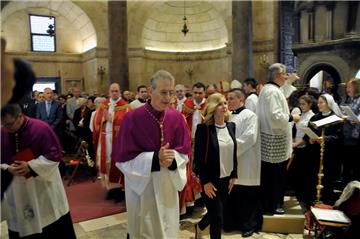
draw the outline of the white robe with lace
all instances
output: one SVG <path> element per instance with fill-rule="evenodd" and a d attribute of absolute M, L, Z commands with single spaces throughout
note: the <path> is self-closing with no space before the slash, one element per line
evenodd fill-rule
<path fill-rule="evenodd" d="M 151 172 L 153 152 L 143 152 L 132 160 L 121 163 L 116 163 L 116 165 L 123 173 L 125 177 L 125 188 L 128 223 L 128 232 L 131 239 L 145 238 L 170 239 L 178 238 L 179 224 L 179 203 L 178 192 L 182 190 L 186 183 L 186 165 L 187 155 L 176 152 L 175 158 L 177 165 L 177 169 L 173 171 L 166 168 L 161 167 L 160 171 Z"/>
<path fill-rule="evenodd" d="M 42 156 L 29 161 L 28 163 L 32 170 L 36 172 L 39 175 L 35 177 L 26 178 L 22 176 L 15 176 L 5 193 L 4 199 L 2 205 L 3 212 L 2 219 L 7 220 L 8 228 L 13 231 L 19 232 L 20 236 L 21 237 L 37 233 L 41 233 L 43 228 L 57 221 L 62 216 L 63 216 L 69 212 L 69 208 L 65 191 L 58 167 L 59 163 L 49 160 Z M 1 164 L 2 168 L 6 169 L 9 166 L 6 164 Z"/>

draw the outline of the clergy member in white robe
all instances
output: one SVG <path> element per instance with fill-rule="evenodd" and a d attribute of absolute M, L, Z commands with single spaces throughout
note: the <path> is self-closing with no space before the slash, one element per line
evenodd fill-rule
<path fill-rule="evenodd" d="M 248 109 L 256 113 L 256 108 L 258 101 L 258 97 L 256 93 L 256 89 L 257 83 L 255 79 L 251 78 L 247 78 L 243 83 L 244 84 L 243 89 L 245 92 L 247 96 L 245 101 L 245 105 L 246 109 Z"/>
<path fill-rule="evenodd" d="M 142 106 L 146 103 L 148 96 L 147 90 L 147 86 L 143 85 L 141 85 L 137 87 L 137 99 L 128 104 L 131 109 L 134 109 Z"/>
<path fill-rule="evenodd" d="M 31 236 L 31 238 L 58 238 L 59 234 L 63 238 L 76 238 L 72 223 L 67 200 L 63 184 L 58 167 L 59 163 L 62 159 L 61 148 L 57 136 L 48 124 L 39 120 L 25 117 L 21 112 L 20 106 L 16 105 L 7 105 L 1 109 L 2 126 L 1 131 L 1 168 L 7 171 L 13 175 L 13 179 L 9 186 L 5 192 L 2 207 L 4 213 L 2 216 L 7 222 L 10 239 Z"/>
<path fill-rule="evenodd" d="M 180 112 L 182 112 L 184 103 L 187 98 L 185 95 L 186 91 L 185 86 L 181 84 L 179 84 L 175 86 L 175 97 L 174 108 L 175 108 Z"/>
<path fill-rule="evenodd" d="M 116 165 L 123 173 L 125 177 L 125 190 L 128 220 L 128 234 L 131 239 L 136 238 L 178 238 L 179 224 L 179 203 L 178 192 L 182 190 L 186 183 L 186 165 L 191 149 L 190 135 L 184 118 L 179 111 L 169 106 L 174 89 L 174 79 L 172 75 L 164 70 L 159 70 L 151 79 L 151 87 L 150 91 L 151 101 L 146 103 L 145 105 L 127 113 L 123 121 L 119 136 L 114 145 L 113 156 L 117 161 Z"/>
<path fill-rule="evenodd" d="M 261 172 L 262 198 L 263 209 L 266 214 L 284 214 L 283 204 L 283 200 L 286 182 L 286 170 L 287 162 L 292 152 L 292 139 L 291 130 L 289 122 L 297 122 L 301 117 L 296 114 L 291 116 L 286 99 L 280 88 L 285 83 L 286 75 L 286 69 L 285 65 L 278 63 L 269 66 L 268 81 L 262 89 L 260 93 L 257 108 L 257 114 L 259 119 L 260 125 L 261 151 L 262 168 Z"/>
<path fill-rule="evenodd" d="M 237 160 L 238 164 L 237 171 L 238 177 L 235 181 L 235 184 L 225 206 L 224 221 L 224 230 L 230 231 L 237 230 L 242 231 L 242 237 L 249 237 L 255 232 L 261 229 L 263 220 L 262 216 L 260 200 L 260 174 L 261 166 L 260 151 L 259 128 L 258 118 L 255 113 L 245 107 L 244 103 L 245 97 L 245 93 L 240 89 L 231 89 L 227 96 L 229 108 L 232 112 L 230 120 L 236 124 Z"/>

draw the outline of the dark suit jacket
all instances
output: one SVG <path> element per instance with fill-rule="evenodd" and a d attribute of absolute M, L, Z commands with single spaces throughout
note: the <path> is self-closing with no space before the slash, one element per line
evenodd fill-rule
<path fill-rule="evenodd" d="M 37 109 L 36 118 L 41 120 L 47 123 L 55 130 L 59 127 L 63 117 L 63 111 L 61 105 L 58 101 L 52 101 L 50 111 L 49 117 L 47 116 L 46 107 L 46 103 L 45 101 L 38 104 Z"/>
<path fill-rule="evenodd" d="M 214 124 L 208 126 L 204 124 L 199 124 L 196 131 L 195 136 L 194 161 L 196 166 L 196 170 L 199 175 L 202 185 L 204 185 L 209 182 L 214 182 L 219 179 L 220 175 L 220 158 L 219 147 L 216 129 Z M 227 122 L 226 125 L 234 144 L 233 159 L 233 169 L 230 176 L 232 178 L 237 178 L 237 160 L 236 155 L 237 145 L 235 135 L 235 124 L 232 122 Z M 209 137 L 207 159 L 205 159 L 208 134 L 209 132 Z"/>
<path fill-rule="evenodd" d="M 90 139 L 92 139 L 92 133 L 90 130 L 89 126 L 91 114 L 92 110 L 91 112 L 90 109 L 86 107 L 85 110 L 84 114 L 83 127 L 79 127 L 78 125 L 82 118 L 81 117 L 81 108 L 76 109 L 74 113 L 73 122 L 74 125 L 76 129 L 76 135 L 80 137 L 84 140 L 87 141 L 88 138 L 89 140 L 89 135 L 91 135 Z M 88 121 L 86 120 L 89 119 Z M 90 116 L 88 116 L 89 114 Z"/>
<path fill-rule="evenodd" d="M 25 102 L 24 103 L 22 107 L 23 113 L 27 116 L 32 118 L 36 118 L 37 105 L 34 100 L 30 99 L 29 99 Z"/>

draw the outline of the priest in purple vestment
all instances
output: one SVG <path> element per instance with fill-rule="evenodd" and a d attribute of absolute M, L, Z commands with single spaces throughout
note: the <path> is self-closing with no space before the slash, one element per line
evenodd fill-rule
<path fill-rule="evenodd" d="M 59 161 L 62 161 L 61 148 L 58 139 L 54 132 L 47 123 L 24 116 L 19 105 L 12 104 L 4 106 L 1 110 L 2 127 L 1 132 L 1 168 L 7 171 L 13 175 L 13 180 L 5 192 L 4 197 L 4 201 L 2 205 L 5 212 L 3 215 L 7 221 L 10 239 L 31 236 L 31 238 L 55 238 L 60 235 L 64 238 L 76 238 L 73 227 L 68 204 L 64 188 L 58 167 Z"/>
<path fill-rule="evenodd" d="M 116 159 L 116 165 L 123 173 L 125 177 L 125 187 L 126 203 L 128 214 L 128 231 L 130 238 L 178 238 L 179 220 L 179 205 L 178 192 L 182 190 L 186 183 L 186 163 L 191 152 L 191 146 L 190 137 L 185 120 L 181 113 L 169 106 L 174 92 L 175 80 L 169 72 L 161 70 L 152 75 L 150 94 L 151 100 L 141 107 L 127 113 L 124 118 L 120 131 L 120 135 L 114 144 L 112 157 Z"/>

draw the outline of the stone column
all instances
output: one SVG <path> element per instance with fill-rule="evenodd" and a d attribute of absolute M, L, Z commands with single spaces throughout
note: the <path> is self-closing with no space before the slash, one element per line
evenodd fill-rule
<path fill-rule="evenodd" d="M 310 42 L 314 42 L 315 40 L 315 12 L 314 7 L 307 9 L 308 13 L 308 39 Z"/>
<path fill-rule="evenodd" d="M 251 1 L 232 1 L 232 40 L 233 44 L 232 67 L 232 79 L 236 79 L 240 81 L 244 81 L 247 77 L 253 77 L 252 54 L 252 5 Z"/>
<path fill-rule="evenodd" d="M 347 25 L 346 29 L 347 33 L 352 34 L 356 34 L 356 29 L 357 15 L 359 2 L 355 1 L 350 1 L 348 4 Z"/>
<path fill-rule="evenodd" d="M 129 89 L 129 83 L 128 54 L 127 50 L 128 46 L 127 41 L 128 38 L 127 33 L 127 1 L 108 1 L 108 15 L 109 37 L 109 64 L 108 79 L 110 84 L 115 82 L 120 84 L 121 90 L 125 90 Z"/>

